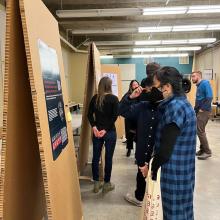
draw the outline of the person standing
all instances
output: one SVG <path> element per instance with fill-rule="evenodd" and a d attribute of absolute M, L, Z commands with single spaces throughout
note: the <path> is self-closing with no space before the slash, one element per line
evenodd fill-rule
<path fill-rule="evenodd" d="M 196 71 L 192 73 L 192 81 L 197 87 L 196 95 L 195 108 L 194 107 L 197 117 L 197 134 L 200 141 L 200 150 L 196 152 L 197 158 L 203 160 L 208 159 L 206 158 L 211 157 L 212 153 L 208 142 L 205 130 L 205 128 L 208 122 L 210 116 L 211 110 L 211 105 L 213 97 L 212 89 L 210 84 L 208 80 L 203 80 L 202 78 L 202 74 L 200 71 Z"/>
<path fill-rule="evenodd" d="M 103 77 L 100 81 L 98 87 L 98 93 L 93 96 L 90 102 L 87 116 L 93 131 L 93 136 L 92 140 L 93 144 L 93 150 L 92 169 L 94 184 L 93 192 L 97 194 L 102 187 L 103 194 L 114 189 L 115 185 L 110 182 L 112 169 L 112 161 L 115 148 L 116 144 L 116 134 L 115 121 L 117 120 L 118 112 L 118 105 L 119 101 L 117 97 L 112 94 L 112 80 L 108 77 Z M 105 144 L 105 158 L 104 181 L 104 186 L 99 180 L 99 164 L 102 148 Z"/>
<path fill-rule="evenodd" d="M 154 156 L 153 158 L 151 171 L 152 179 L 156 179 L 158 169 L 161 167 L 161 177 L 160 181 L 161 185 L 161 193 L 163 212 L 163 220 L 194 220 L 193 205 L 193 197 L 195 181 L 195 164 L 196 142 L 196 115 L 190 103 L 188 102 L 183 89 L 183 82 L 182 75 L 173 67 L 164 67 L 156 73 L 154 80 L 155 86 L 162 91 L 164 99 L 158 107 L 159 116 L 159 123 L 156 132 Z"/>
<path fill-rule="evenodd" d="M 129 157 L 130 157 L 131 151 L 133 148 L 134 136 L 135 138 L 136 132 L 136 122 L 125 118 L 125 127 L 126 145 L 127 151 L 126 156 Z M 129 85 L 129 89 L 127 93 L 124 96 L 130 95 L 139 85 L 138 81 L 136 80 L 132 80 Z M 137 99 L 133 99 L 132 101 L 133 103 L 137 103 L 138 101 Z"/>

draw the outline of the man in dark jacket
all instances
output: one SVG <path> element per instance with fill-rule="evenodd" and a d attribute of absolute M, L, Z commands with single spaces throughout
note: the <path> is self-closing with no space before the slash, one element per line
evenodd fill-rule
<path fill-rule="evenodd" d="M 136 180 L 137 185 L 136 186 L 135 195 L 128 194 L 124 197 L 128 202 L 132 203 L 141 207 L 144 196 L 146 184 L 145 179 L 142 174 L 143 170 L 148 169 L 148 164 L 151 158 L 153 150 L 155 129 L 157 124 L 157 108 L 159 101 L 163 99 L 162 94 L 159 90 L 153 87 L 150 92 L 144 94 L 145 90 L 140 86 L 130 95 L 123 98 L 120 103 L 119 108 L 119 114 L 126 118 L 137 121 L 137 136 L 136 153 L 135 155 L 138 167 L 138 170 Z M 132 99 L 139 97 L 141 95 L 141 102 L 136 104 L 132 104 Z M 149 80 L 153 83 L 151 77 L 146 79 L 145 85 L 149 85 Z M 142 101 L 147 99 L 149 101 Z"/>

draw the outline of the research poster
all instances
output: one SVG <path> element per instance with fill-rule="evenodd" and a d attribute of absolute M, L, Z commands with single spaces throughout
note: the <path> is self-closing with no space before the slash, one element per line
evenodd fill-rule
<path fill-rule="evenodd" d="M 62 91 L 59 67 L 56 51 L 41 40 L 38 40 L 38 44 L 40 59 L 41 68 L 44 87 L 45 96 L 47 111 L 51 143 L 53 158 L 53 160 L 56 160 L 60 154 L 67 144 L 68 142 L 67 127 L 64 109 L 64 105 Z"/>
<path fill-rule="evenodd" d="M 103 76 L 107 76 L 107 77 L 111 78 L 112 82 L 112 93 L 116 96 L 118 96 L 118 87 L 117 74 L 111 73 L 103 73 Z"/>

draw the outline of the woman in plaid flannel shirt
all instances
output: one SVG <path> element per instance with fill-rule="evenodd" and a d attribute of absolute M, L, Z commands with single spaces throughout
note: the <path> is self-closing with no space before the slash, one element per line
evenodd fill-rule
<path fill-rule="evenodd" d="M 196 119 L 195 112 L 185 96 L 182 83 L 183 81 L 182 76 L 178 71 L 178 70 L 172 67 L 164 67 L 156 73 L 154 80 L 156 88 L 157 87 L 163 92 L 164 100 L 159 106 L 159 124 L 156 132 L 155 149 L 155 153 L 152 165 L 152 179 L 155 179 L 158 168 L 161 167 L 161 191 L 163 211 L 163 220 L 194 220 L 193 209 L 193 197 L 195 178 L 195 163 L 196 141 Z"/>

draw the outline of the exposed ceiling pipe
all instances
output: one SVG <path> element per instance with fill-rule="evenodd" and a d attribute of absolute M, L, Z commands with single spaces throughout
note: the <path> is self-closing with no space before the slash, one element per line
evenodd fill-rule
<path fill-rule="evenodd" d="M 60 35 L 60 40 L 65 44 L 71 49 L 75 52 L 80 53 L 88 53 L 88 51 L 84 50 L 79 50 L 76 48 L 71 44 L 64 38 L 61 36 Z"/>

